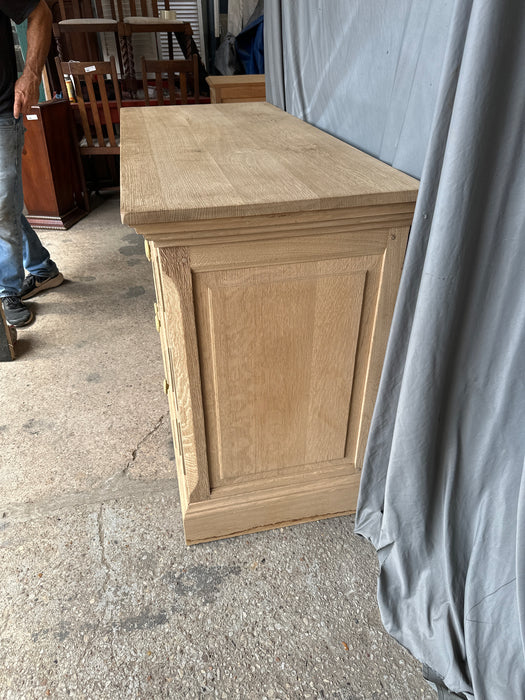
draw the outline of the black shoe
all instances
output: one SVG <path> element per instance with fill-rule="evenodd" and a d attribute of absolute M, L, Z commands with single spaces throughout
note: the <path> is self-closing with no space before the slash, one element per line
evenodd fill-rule
<path fill-rule="evenodd" d="M 2 305 L 8 325 L 18 327 L 28 325 L 33 319 L 33 312 L 22 302 L 20 297 L 16 296 L 2 297 Z"/>
<path fill-rule="evenodd" d="M 21 293 L 21 299 L 24 300 L 28 299 L 41 292 L 59 286 L 64 280 L 63 274 L 58 271 L 56 275 L 47 277 L 43 276 L 38 276 L 30 274 L 26 277 L 23 283 Z"/>

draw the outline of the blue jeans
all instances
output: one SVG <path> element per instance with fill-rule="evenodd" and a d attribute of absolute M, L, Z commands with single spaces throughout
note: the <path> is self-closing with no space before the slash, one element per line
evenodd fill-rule
<path fill-rule="evenodd" d="M 52 276 L 59 271 L 56 265 L 23 214 L 23 200 L 21 158 L 25 131 L 22 118 L 16 120 L 11 116 L 0 115 L 0 297 L 19 296 L 25 275 L 24 268 L 30 273 L 39 276 Z"/>

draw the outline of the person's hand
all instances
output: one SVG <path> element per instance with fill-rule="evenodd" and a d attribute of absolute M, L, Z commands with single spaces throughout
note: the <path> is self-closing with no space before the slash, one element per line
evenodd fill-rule
<path fill-rule="evenodd" d="M 16 120 L 21 115 L 27 114 L 33 105 L 37 104 L 39 99 L 40 77 L 31 72 L 26 69 L 15 84 L 14 91 L 15 94 L 14 101 L 13 115 Z"/>

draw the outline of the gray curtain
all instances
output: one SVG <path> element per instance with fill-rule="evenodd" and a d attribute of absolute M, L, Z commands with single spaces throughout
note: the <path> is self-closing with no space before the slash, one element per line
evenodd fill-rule
<path fill-rule="evenodd" d="M 270 102 L 410 174 L 419 178 L 427 147 L 452 12 L 451 0 L 427 1 L 413 0 L 265 0 L 265 51 L 267 83 L 267 98 Z"/>
<path fill-rule="evenodd" d="M 282 24 L 283 67 L 272 66 L 272 56 L 266 56 L 267 80 L 278 85 L 282 74 L 286 108 L 422 180 L 363 472 L 355 531 L 373 541 L 381 563 L 377 594 L 385 628 L 426 665 L 440 692 L 484 700 L 525 699 L 525 261 L 525 4 L 520 0 L 430 0 L 426 2 L 338 1 L 266 2 L 266 28 L 269 32 L 269 6 Z M 396 47 L 395 66 L 383 58 L 387 47 Z"/>

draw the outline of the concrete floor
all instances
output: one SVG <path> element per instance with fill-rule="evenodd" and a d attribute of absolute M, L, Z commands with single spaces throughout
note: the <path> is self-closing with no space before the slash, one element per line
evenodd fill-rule
<path fill-rule="evenodd" d="M 154 325 L 152 272 L 143 252 L 142 238 L 120 224 L 117 196 L 107 198 L 83 221 L 67 232 L 41 232 L 41 236 L 66 277 L 67 283 L 32 300 L 37 321 L 19 332 L 18 359 L 0 365 L 0 698 L 108 698 L 332 698 L 340 700 L 431 700 L 436 697 L 423 680 L 419 664 L 383 631 L 376 603 L 377 560 L 372 546 L 353 535 L 353 517 L 321 521 L 187 548 L 184 544 L 159 341 Z"/>

